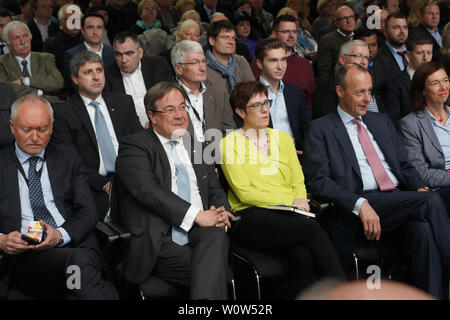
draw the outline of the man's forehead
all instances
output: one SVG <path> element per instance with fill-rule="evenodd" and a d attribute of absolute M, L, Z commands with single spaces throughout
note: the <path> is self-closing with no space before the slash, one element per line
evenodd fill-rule
<path fill-rule="evenodd" d="M 85 22 L 85 26 L 90 25 L 102 25 L 104 24 L 103 20 L 99 17 L 92 16 L 94 17 L 90 17 L 86 18 Z"/>
<path fill-rule="evenodd" d="M 341 17 L 349 14 L 353 14 L 353 10 L 351 8 L 347 7 L 343 7 L 343 8 L 338 9 L 336 13 L 336 17 L 340 18 Z"/>
<path fill-rule="evenodd" d="M 161 98 L 158 100 L 156 100 L 155 105 L 163 107 L 166 106 L 178 106 L 184 103 L 184 97 L 180 90 L 174 88 L 168 92 Z"/>
<path fill-rule="evenodd" d="M 279 27 L 282 28 L 282 27 L 286 28 L 293 27 L 295 28 L 296 27 L 296 23 L 291 21 L 282 21 L 279 23 Z"/>
<path fill-rule="evenodd" d="M 81 66 L 81 68 L 86 69 L 94 69 L 103 68 L 103 65 L 99 62 L 87 62 Z"/>
<path fill-rule="evenodd" d="M 405 18 L 392 18 L 387 22 L 387 26 L 389 27 L 398 26 L 403 26 L 407 25 L 407 22 Z"/>

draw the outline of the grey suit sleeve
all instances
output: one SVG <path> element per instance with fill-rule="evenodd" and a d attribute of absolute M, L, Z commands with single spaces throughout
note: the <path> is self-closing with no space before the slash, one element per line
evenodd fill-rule
<path fill-rule="evenodd" d="M 427 148 L 422 138 L 422 134 L 417 121 L 411 121 L 407 118 L 400 119 L 400 130 L 404 144 L 408 152 L 409 159 L 412 164 L 417 170 L 422 178 L 428 186 L 432 188 L 450 185 L 450 174 L 441 169 L 432 168 L 425 158 L 424 149 Z"/>

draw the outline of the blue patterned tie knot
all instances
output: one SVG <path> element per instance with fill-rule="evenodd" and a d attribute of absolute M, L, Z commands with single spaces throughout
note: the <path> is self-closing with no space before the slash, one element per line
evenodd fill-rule
<path fill-rule="evenodd" d="M 22 60 L 21 65 L 22 63 L 23 69 L 22 67 L 22 72 L 24 77 L 28 77 L 28 78 L 30 77 L 30 73 L 29 73 L 27 65 L 28 65 L 28 64 L 27 60 Z"/>

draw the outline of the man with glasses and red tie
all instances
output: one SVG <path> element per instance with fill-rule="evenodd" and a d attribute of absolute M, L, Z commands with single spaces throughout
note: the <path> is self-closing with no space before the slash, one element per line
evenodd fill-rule
<path fill-rule="evenodd" d="M 333 72 L 333 69 L 337 61 L 340 47 L 343 43 L 353 39 L 354 31 L 356 27 L 354 10 L 347 6 L 339 6 L 334 14 L 333 21 L 337 29 L 321 37 L 318 46 L 318 51 L 316 59 L 319 77 L 328 75 Z"/>
<path fill-rule="evenodd" d="M 368 112 L 367 107 L 371 99 L 372 81 L 367 69 L 355 64 L 340 66 L 336 73 L 336 89 L 339 99 L 339 104 L 336 111 L 312 122 L 305 143 L 304 171 L 312 194 L 315 198 L 335 203 L 336 209 L 322 217 L 322 221 L 328 228 L 331 239 L 340 253 L 342 264 L 348 267 L 352 260 L 352 251 L 355 241 L 365 238 L 370 241 L 388 243 L 400 249 L 411 269 L 413 284 L 438 298 L 442 298 L 443 286 L 450 274 L 450 221 L 440 195 L 429 192 L 417 171 L 410 163 L 402 141 L 388 115 L 383 113 Z"/>

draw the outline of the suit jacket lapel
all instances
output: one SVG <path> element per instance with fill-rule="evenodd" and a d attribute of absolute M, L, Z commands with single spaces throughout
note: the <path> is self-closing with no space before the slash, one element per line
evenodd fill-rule
<path fill-rule="evenodd" d="M 357 160 L 355 152 L 347 131 L 342 120 L 336 110 L 336 112 L 333 115 L 334 128 L 333 132 L 338 142 L 348 159 L 351 166 L 360 179 L 362 179 L 360 169 Z"/>
<path fill-rule="evenodd" d="M 431 117 L 426 110 L 424 110 L 417 113 L 417 117 L 420 125 L 423 129 L 425 133 L 428 137 L 435 148 L 443 155 L 443 151 L 440 143 L 437 137 L 432 125 L 432 121 Z"/>
<path fill-rule="evenodd" d="M 111 79 L 114 83 L 113 86 L 115 88 L 119 88 L 118 92 L 123 93 L 124 93 L 125 95 L 126 91 L 123 81 L 122 73 L 121 73 L 119 68 L 118 68 L 116 63 L 113 63 L 112 71 L 113 73 Z"/>
<path fill-rule="evenodd" d="M 38 60 L 36 55 L 32 52 L 31 53 L 30 59 L 31 69 L 31 75 L 34 75 L 38 73 Z"/>
<path fill-rule="evenodd" d="M 12 225 L 15 230 L 20 230 L 21 224 L 21 217 L 20 196 L 18 178 L 17 158 L 16 158 L 13 146 L 8 149 L 8 157 L 11 159 L 5 165 L 5 181 L 8 185 L 8 187 L 4 189 L 10 205 L 11 211 L 11 217 L 13 217 L 13 221 Z"/>
<path fill-rule="evenodd" d="M 151 83 L 153 72 L 152 74 L 151 66 L 145 62 L 147 62 L 144 57 L 142 60 L 141 58 L 141 71 L 143 76 L 146 89 L 148 90 L 151 88 L 152 84 L 152 81 Z"/>
<path fill-rule="evenodd" d="M 70 101 L 74 111 L 77 114 L 91 139 L 92 143 L 98 148 L 97 141 L 94 129 L 92 125 L 92 123 L 85 105 L 79 94 L 77 94 L 72 97 Z"/>
<path fill-rule="evenodd" d="M 57 183 L 58 179 L 58 175 L 60 175 L 60 166 L 56 160 L 55 156 L 51 147 L 46 148 L 45 158 L 49 179 L 56 207 L 63 217 L 66 218 L 64 207 L 62 207 L 60 202 L 56 200 L 64 198 L 59 195 L 61 188 Z"/>
<path fill-rule="evenodd" d="M 107 109 L 109 113 L 113 126 L 117 139 L 121 139 L 121 131 L 119 130 L 121 121 L 122 120 L 117 113 L 115 108 L 116 102 L 107 94 L 109 93 L 103 93 L 102 96 L 106 104 Z"/>

